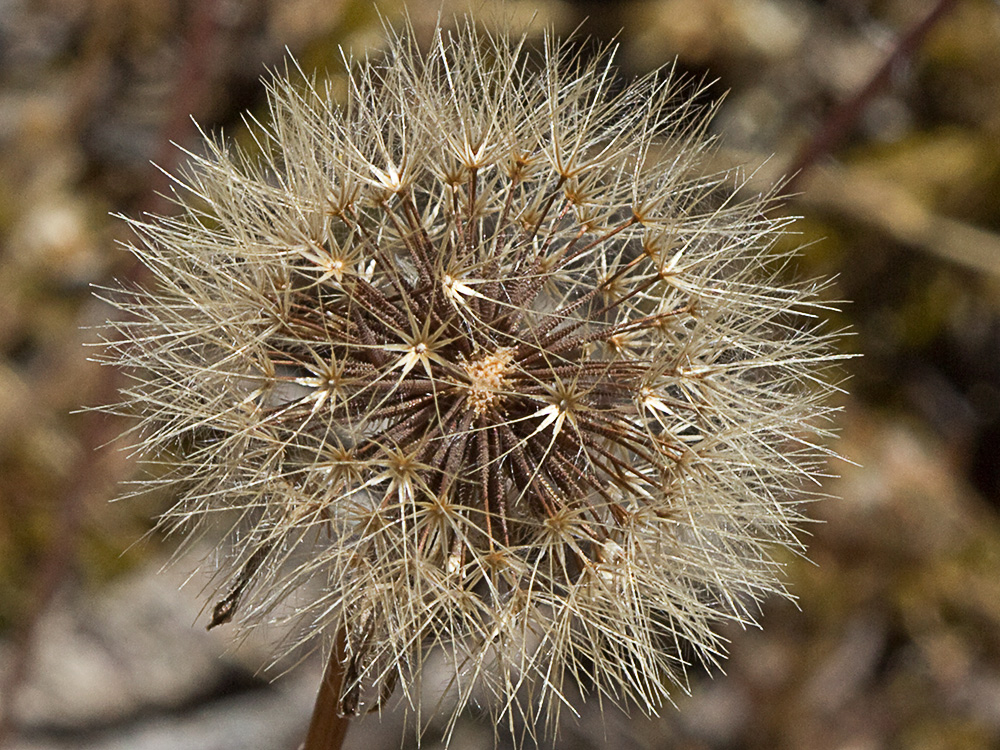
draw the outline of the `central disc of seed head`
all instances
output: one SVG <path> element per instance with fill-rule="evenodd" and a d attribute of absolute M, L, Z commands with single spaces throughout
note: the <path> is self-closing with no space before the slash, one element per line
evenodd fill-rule
<path fill-rule="evenodd" d="M 474 411 L 477 417 L 492 409 L 496 408 L 503 398 L 501 393 L 511 369 L 511 362 L 513 358 L 513 348 L 502 347 L 493 352 L 468 362 L 464 362 L 462 366 L 469 378 L 466 397 L 466 406 Z"/>

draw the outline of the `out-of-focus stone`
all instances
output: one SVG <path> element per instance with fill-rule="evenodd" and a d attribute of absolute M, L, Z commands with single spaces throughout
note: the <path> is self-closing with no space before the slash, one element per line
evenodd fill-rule
<path fill-rule="evenodd" d="M 229 682 L 251 682 L 250 671 L 229 659 L 221 658 L 226 642 L 217 634 L 192 626 L 198 614 L 196 598 L 178 589 L 176 576 L 146 572 L 127 578 L 92 600 L 78 594 L 55 605 L 39 625 L 31 674 L 18 695 L 14 710 L 15 722 L 28 732 L 52 729 L 68 732 L 120 722 L 143 712 L 174 709 Z"/>

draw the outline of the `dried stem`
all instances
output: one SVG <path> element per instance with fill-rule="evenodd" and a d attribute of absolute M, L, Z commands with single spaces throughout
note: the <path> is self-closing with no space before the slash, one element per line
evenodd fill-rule
<path fill-rule="evenodd" d="M 912 26 L 901 38 L 892 52 L 882 65 L 872 75 L 865 85 L 834 109 L 821 128 L 799 151 L 787 171 L 792 176 L 784 188 L 790 192 L 805 173 L 823 156 L 829 153 L 843 140 L 877 94 L 886 87 L 898 66 L 916 54 L 929 32 L 945 15 L 957 5 L 958 0 L 940 0 L 933 10 L 924 18 Z"/>
<path fill-rule="evenodd" d="M 342 747 L 349 725 L 350 717 L 340 713 L 340 697 L 342 692 L 344 676 L 344 664 L 346 660 L 346 631 L 342 628 L 339 632 L 329 658 L 317 697 L 306 741 L 301 750 L 338 750 Z"/>

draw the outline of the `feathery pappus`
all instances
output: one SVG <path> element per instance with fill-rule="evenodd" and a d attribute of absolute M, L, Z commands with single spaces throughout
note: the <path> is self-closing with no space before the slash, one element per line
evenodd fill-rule
<path fill-rule="evenodd" d="M 825 468 L 835 337 L 824 325 L 819 283 L 789 280 L 790 254 L 774 250 L 787 221 L 766 216 L 775 196 L 746 193 L 739 171 L 704 175 L 709 106 L 668 71 L 622 85 L 609 50 L 588 59 L 549 37 L 539 54 L 529 53 L 525 39 L 486 33 L 467 20 L 420 51 L 410 30 L 391 34 L 385 56 L 348 64 L 347 91 L 279 74 L 269 84 L 270 121 L 252 124 L 253 150 L 211 140 L 178 180 L 179 215 L 130 221 L 140 238 L 131 249 L 153 274 L 151 284 L 116 295 L 129 319 L 117 325 L 107 355 L 132 375 L 122 406 L 139 415 L 138 448 L 179 498 L 161 523 L 189 534 L 219 534 L 213 623 L 259 624 L 294 613 L 300 642 L 342 634 L 346 676 L 338 708 L 352 714 L 377 706 L 394 690 L 418 707 L 422 669 L 434 648 L 446 656 L 454 671 L 441 704 L 453 719 L 471 701 L 486 702 L 508 725 L 551 726 L 575 689 L 652 713 L 683 685 L 690 660 L 717 661 L 725 645 L 712 627 L 723 619 L 752 623 L 759 599 L 784 590 L 772 547 L 798 548 L 799 504 Z"/>

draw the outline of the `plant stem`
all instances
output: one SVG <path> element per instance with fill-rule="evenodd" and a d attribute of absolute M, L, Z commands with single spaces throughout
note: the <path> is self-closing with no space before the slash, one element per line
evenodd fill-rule
<path fill-rule="evenodd" d="M 938 0 L 936 6 L 923 18 L 904 33 L 889 56 L 858 91 L 835 108 L 816 135 L 801 148 L 786 173 L 791 176 L 782 189 L 789 194 L 803 174 L 823 156 L 829 153 L 844 140 L 873 99 L 890 83 L 894 71 L 915 55 L 931 30 L 945 15 L 957 5 L 958 0 Z"/>
<path fill-rule="evenodd" d="M 350 718 L 341 714 L 339 708 L 344 675 L 343 666 L 346 656 L 346 632 L 342 628 L 338 634 L 323 677 L 316 700 L 306 740 L 301 750 L 340 750 L 348 729 Z"/>

